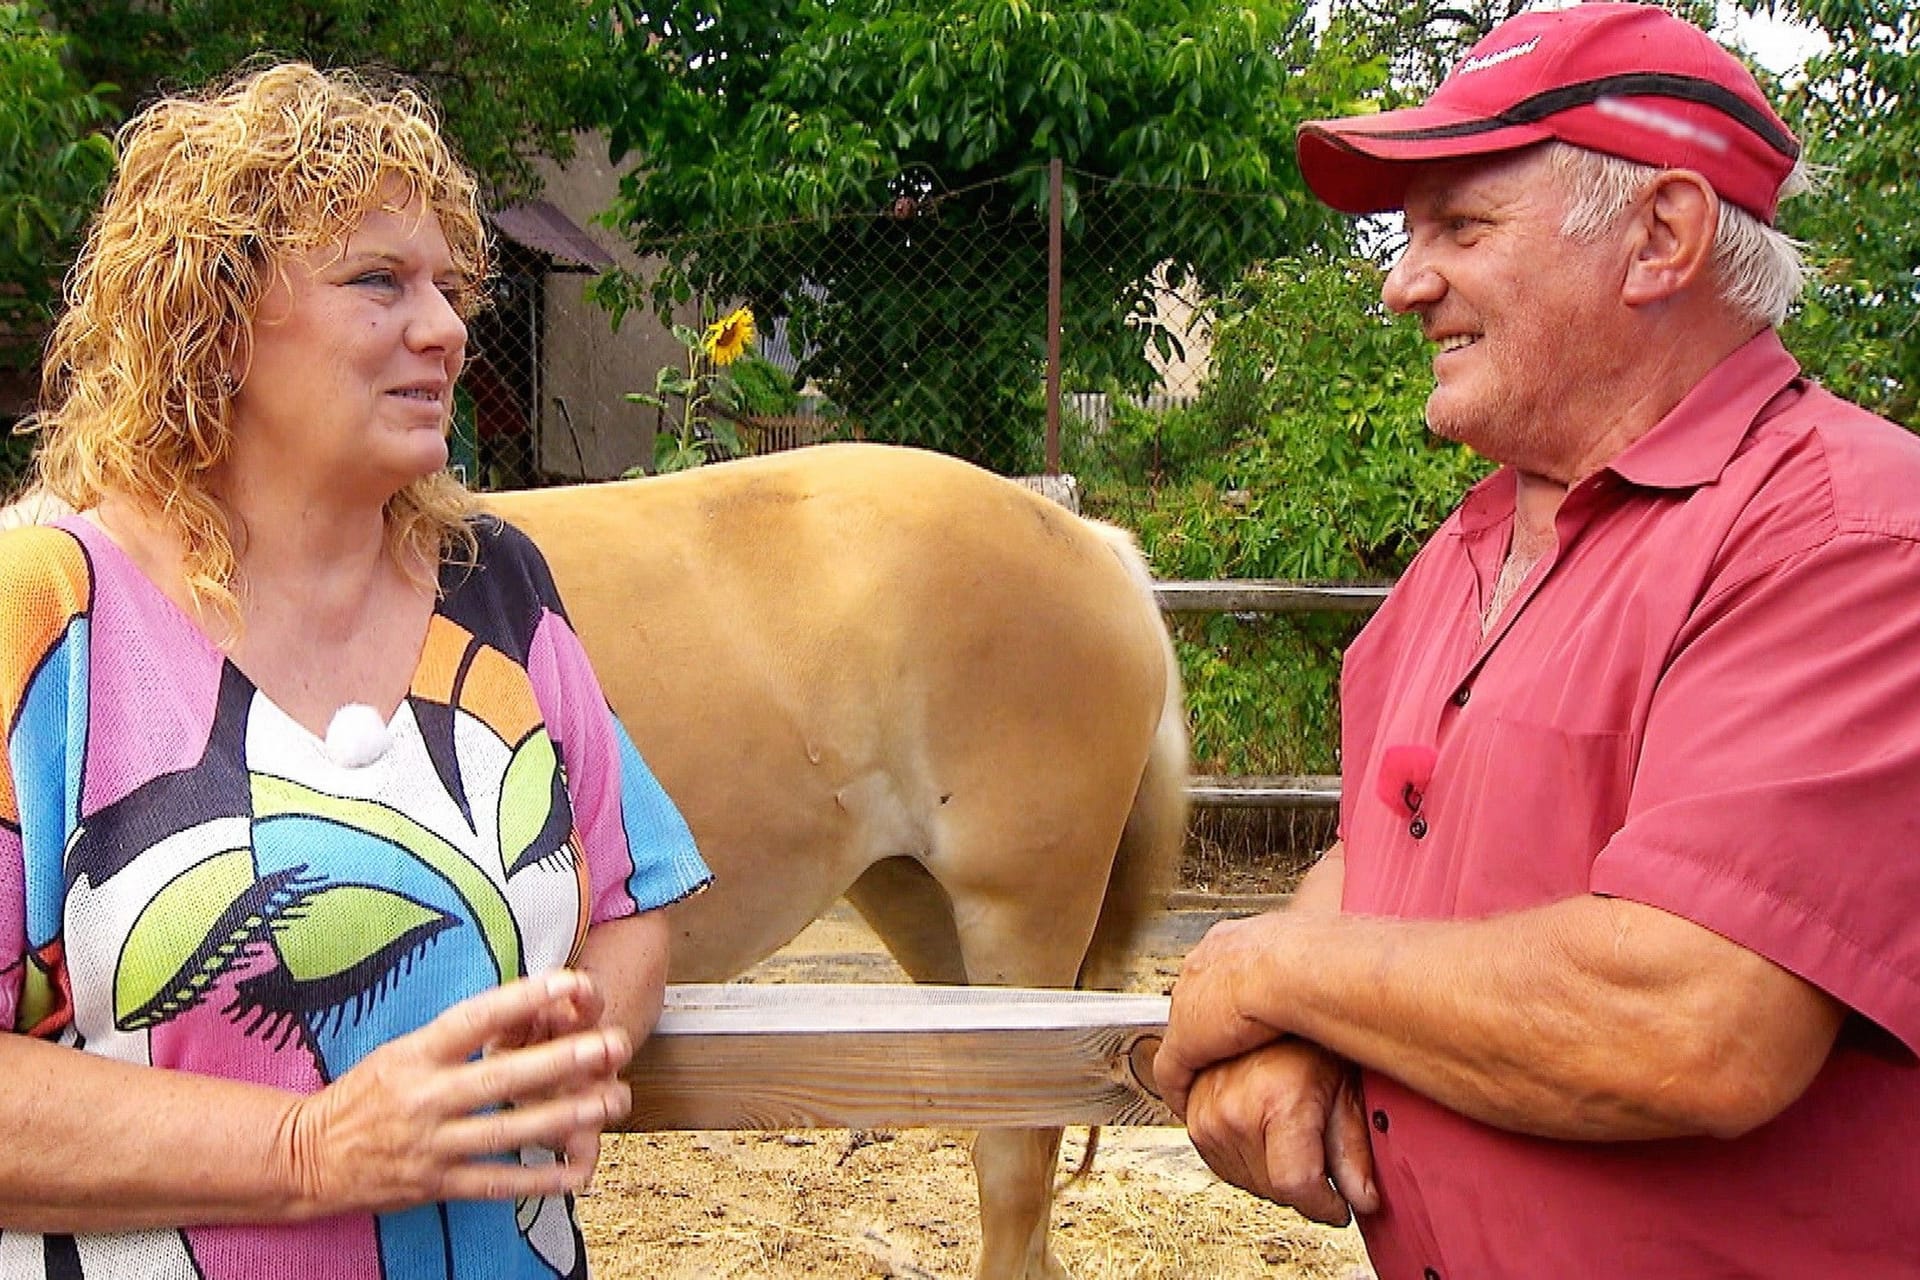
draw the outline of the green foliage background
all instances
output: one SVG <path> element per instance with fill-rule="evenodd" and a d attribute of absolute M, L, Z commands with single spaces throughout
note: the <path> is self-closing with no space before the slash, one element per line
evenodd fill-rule
<path fill-rule="evenodd" d="M 116 103 L 129 114 L 160 91 L 196 86 L 226 74 L 248 58 L 301 58 L 322 66 L 345 66 L 398 73 L 426 85 L 442 111 L 447 134 L 465 161 L 480 174 L 495 202 L 519 198 L 537 192 L 536 157 L 570 158 L 576 131 L 589 124 L 586 103 L 600 96 L 606 19 L 578 0 L 173 0 L 160 4 L 131 4 L 123 0 L 41 0 L 60 30 L 73 37 L 71 51 L 80 74 L 119 85 Z"/>
<path fill-rule="evenodd" d="M 1913 195 L 1920 187 L 1920 9 L 1902 0 L 1792 0 L 1789 10 L 1813 22 L 1830 37 L 1831 49 L 1815 57 L 1783 99 L 1782 112 L 1808 145 L 1819 174 L 1817 193 L 1782 204 L 1781 226 L 1807 243 L 1818 272 L 1814 287 L 1785 328 L 1785 339 L 1811 373 L 1831 389 L 1911 428 L 1920 431 L 1920 203 Z M 1768 8 L 1761 0 L 1743 0 L 1750 11 Z"/>
<path fill-rule="evenodd" d="M 1304 4 L 1274 0 L 888 0 L 864 4 L 747 0 L 724 5 L 622 5 L 619 96 L 605 103 L 612 151 L 640 161 L 609 218 L 643 254 L 662 254 L 667 266 L 650 280 L 609 279 L 601 294 L 613 307 L 670 306 L 696 294 L 747 301 L 764 321 L 788 317 L 809 378 L 872 438 L 931 445 L 1007 472 L 1035 469 L 1044 353 L 1047 161 L 1065 164 L 1067 376 L 1077 383 L 1144 390 L 1154 376 L 1144 346 L 1171 341 L 1154 319 L 1152 275 L 1218 293 L 1254 261 L 1339 241 L 1342 222 L 1305 193 L 1292 163 L 1292 122 L 1337 107 L 1376 84 L 1382 72 L 1334 34 L 1316 43 Z M 1237 200 L 1194 200 L 1196 186 Z"/>
<path fill-rule="evenodd" d="M 53 316 L 65 267 L 75 253 L 90 209 L 113 169 L 113 151 L 105 132 L 116 117 L 106 98 L 112 86 L 85 82 L 68 65 L 70 40 L 44 27 L 39 12 L 26 4 L 0 3 L 0 372 L 30 372 Z M 11 478 L 26 462 L 27 442 L 9 435 L 0 437 L 0 493 L 11 486 Z"/>

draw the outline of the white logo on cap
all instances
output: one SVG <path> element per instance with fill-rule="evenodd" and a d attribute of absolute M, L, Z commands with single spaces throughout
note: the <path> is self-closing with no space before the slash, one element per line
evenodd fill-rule
<path fill-rule="evenodd" d="M 1595 100 L 1594 107 L 1601 113 L 1666 135 L 1682 142 L 1694 143 L 1718 154 L 1728 150 L 1729 140 L 1719 132 L 1701 126 L 1671 113 L 1617 97 L 1605 96 Z"/>
<path fill-rule="evenodd" d="M 1485 55 L 1467 57 L 1457 64 L 1450 76 L 1455 77 L 1485 70 L 1511 60 L 1531 53 L 1539 44 L 1539 37 L 1535 36 L 1522 44 Z"/>

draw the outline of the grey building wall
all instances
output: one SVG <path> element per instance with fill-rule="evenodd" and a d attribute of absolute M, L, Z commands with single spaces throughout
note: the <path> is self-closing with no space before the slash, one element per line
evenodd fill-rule
<path fill-rule="evenodd" d="M 623 399 L 626 392 L 651 390 L 659 366 L 684 362 L 685 350 L 648 311 L 630 313 L 616 333 L 607 314 L 583 296 L 593 275 L 555 272 L 546 278 L 535 443 L 536 465 L 551 476 L 602 480 L 651 463 L 656 410 Z M 607 163 L 605 140 L 596 134 L 579 137 L 575 159 L 563 168 L 546 165 L 544 198 L 560 208 L 627 270 L 640 270 L 643 265 L 618 235 L 593 221 L 613 203 L 622 169 Z"/>

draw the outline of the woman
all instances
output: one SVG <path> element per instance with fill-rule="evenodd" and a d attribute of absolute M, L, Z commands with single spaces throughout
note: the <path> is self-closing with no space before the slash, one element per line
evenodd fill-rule
<path fill-rule="evenodd" d="M 591 1177 L 602 1130 L 628 1106 L 619 1070 L 659 1013 L 668 944 L 659 910 L 708 880 L 685 826 L 610 715 L 536 551 L 521 535 L 474 517 L 446 469 L 449 414 L 487 258 L 473 181 L 451 156 L 418 96 L 288 64 L 148 109 L 121 134 L 121 167 L 75 271 L 47 359 L 38 478 L 80 514 L 0 536 L 0 701 L 9 747 L 0 774 L 0 1029 L 0 1276 L 584 1276 L 571 1196 Z"/>

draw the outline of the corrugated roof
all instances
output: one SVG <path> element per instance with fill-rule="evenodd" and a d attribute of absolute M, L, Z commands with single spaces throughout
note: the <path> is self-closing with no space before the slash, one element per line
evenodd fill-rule
<path fill-rule="evenodd" d="M 558 207 L 545 200 L 534 200 L 508 206 L 494 212 L 490 219 L 501 235 L 552 260 L 559 270 L 601 271 L 617 266 L 616 260 Z"/>

